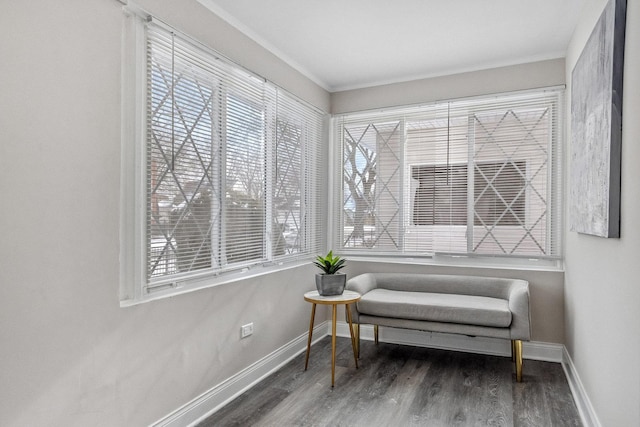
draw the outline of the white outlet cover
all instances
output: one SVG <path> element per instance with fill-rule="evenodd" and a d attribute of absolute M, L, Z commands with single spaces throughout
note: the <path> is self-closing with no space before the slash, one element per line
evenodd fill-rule
<path fill-rule="evenodd" d="M 244 325 L 241 328 L 241 332 L 242 338 L 249 336 L 253 334 L 253 323 L 248 324 Z"/>

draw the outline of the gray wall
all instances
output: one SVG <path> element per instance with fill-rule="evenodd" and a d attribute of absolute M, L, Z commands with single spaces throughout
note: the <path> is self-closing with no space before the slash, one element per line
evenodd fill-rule
<path fill-rule="evenodd" d="M 385 107 L 416 104 L 439 100 L 443 100 L 521 90 L 560 85 L 565 83 L 565 66 L 564 59 L 550 60 L 445 76 L 361 89 L 332 93 L 331 98 L 331 113 L 334 114 Z"/>
<path fill-rule="evenodd" d="M 156 421 L 307 331 L 310 307 L 301 294 L 313 287 L 313 266 L 305 266 L 256 279 L 242 281 L 127 308 L 120 308 L 118 297 L 119 264 L 121 4 L 114 0 L 32 0 L 24 2 L 0 1 L 0 177 L 0 237 L 0 426 L 143 426 Z M 192 1 L 144 1 L 156 15 L 212 45 L 252 69 L 324 109 L 328 109 L 330 95 Z M 240 341 L 240 326 L 251 321 L 255 323 L 255 335 Z"/>
<path fill-rule="evenodd" d="M 624 78 L 622 155 L 621 239 L 605 239 L 566 231 L 566 267 L 565 288 L 566 310 L 566 345 L 595 411 L 603 426 L 640 426 L 640 367 L 638 363 L 640 351 L 640 223 L 640 169 L 637 163 L 640 156 L 640 72 L 640 2 L 628 0 Z M 588 0 L 566 56 L 566 81 L 571 82 L 571 72 L 605 4 L 606 0 Z M 570 145 L 567 137 L 567 154 L 566 159 L 570 159 Z"/>

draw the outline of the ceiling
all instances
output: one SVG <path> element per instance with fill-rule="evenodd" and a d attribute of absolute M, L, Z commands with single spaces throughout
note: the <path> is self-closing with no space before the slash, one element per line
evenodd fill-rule
<path fill-rule="evenodd" d="M 337 91 L 549 59 L 563 57 L 585 0 L 290 0 L 197 0 L 202 4 L 327 90 Z"/>

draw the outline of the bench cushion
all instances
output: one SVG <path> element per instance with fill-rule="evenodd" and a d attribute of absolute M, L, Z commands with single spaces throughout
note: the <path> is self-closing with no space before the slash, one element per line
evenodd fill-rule
<path fill-rule="evenodd" d="M 361 300 L 357 304 L 357 308 L 360 313 L 374 316 L 453 323 L 478 325 L 496 327 L 510 327 L 512 319 L 507 300 L 480 296 L 422 292 L 400 291 L 384 289 L 373 289 L 362 296 Z"/>

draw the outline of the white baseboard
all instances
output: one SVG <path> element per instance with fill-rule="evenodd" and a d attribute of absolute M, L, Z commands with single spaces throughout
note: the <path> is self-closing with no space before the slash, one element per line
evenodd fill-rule
<path fill-rule="evenodd" d="M 172 427 L 193 426 L 215 412 L 260 381 L 306 350 L 307 332 L 194 399 L 152 425 L 156 427 Z M 509 340 L 478 337 L 474 337 L 381 327 L 379 331 L 380 341 L 399 344 L 503 356 L 510 356 L 510 344 Z M 571 359 L 565 347 L 560 344 L 537 342 L 523 342 L 523 357 L 527 359 L 561 363 L 563 367 L 583 423 L 587 427 L 602 427 L 582 385 Z M 313 329 L 314 343 L 331 334 L 331 322 L 322 322 Z M 374 340 L 372 325 L 361 325 L 361 340 Z M 349 337 L 349 330 L 346 322 L 338 322 L 336 326 L 338 336 Z"/>
<path fill-rule="evenodd" d="M 306 350 L 308 334 L 304 333 L 290 342 L 214 387 L 153 424 L 154 427 L 174 427 L 193 426 L 215 412 L 291 360 Z M 325 337 L 330 329 L 326 321 L 315 326 L 313 331 L 314 343 Z"/>
<path fill-rule="evenodd" d="M 587 427 L 601 427 L 601 424 L 599 420 L 581 381 L 571 358 L 566 348 L 564 348 L 562 365 L 581 419 L 584 426 Z"/>
<path fill-rule="evenodd" d="M 459 351 L 502 356 L 511 356 L 510 340 L 481 337 L 471 337 L 462 335 L 438 333 L 395 328 L 379 327 L 379 338 L 382 342 Z M 523 343 L 523 359 L 536 360 L 560 363 L 563 361 L 563 345 L 558 344 L 529 341 Z M 361 325 L 360 330 L 361 339 L 368 340 L 374 340 L 373 325 Z M 336 326 L 338 336 L 349 337 L 349 330 L 346 322 L 338 322 Z"/>

